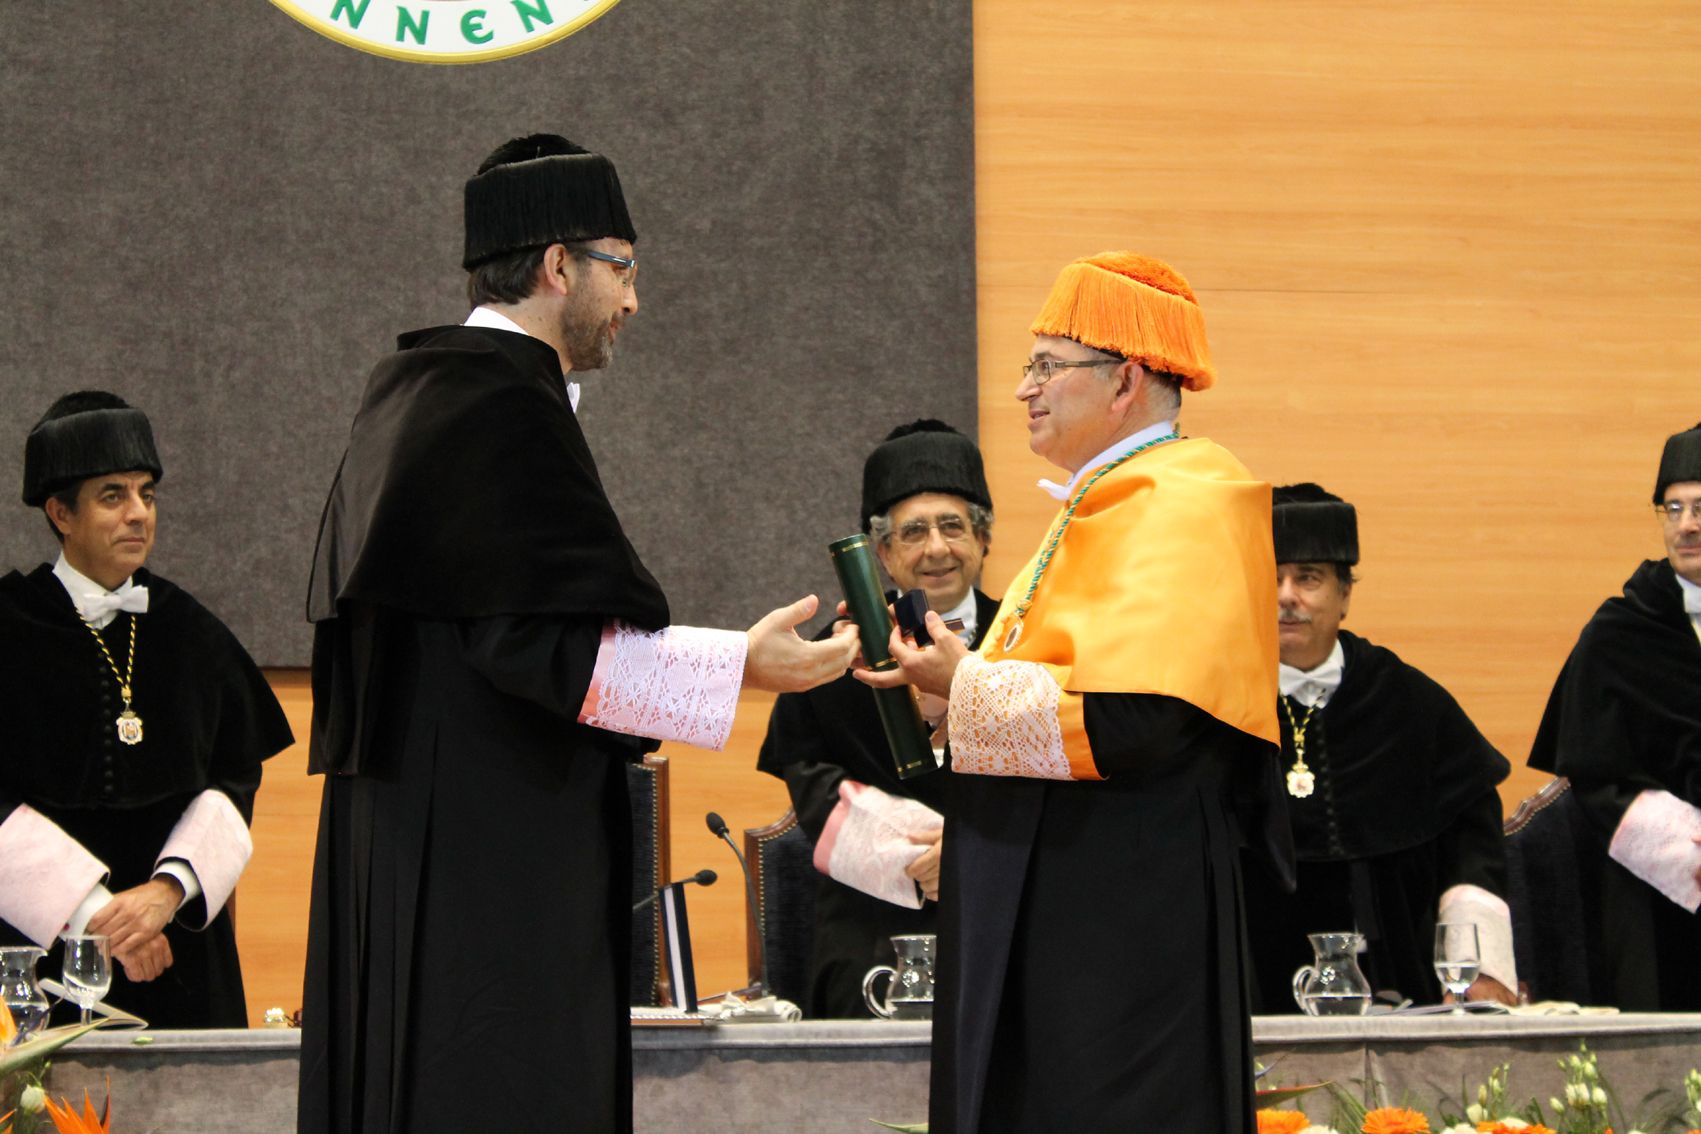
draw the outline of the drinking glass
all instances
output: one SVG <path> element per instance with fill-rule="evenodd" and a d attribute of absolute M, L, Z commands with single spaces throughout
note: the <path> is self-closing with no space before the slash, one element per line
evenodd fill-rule
<path fill-rule="evenodd" d="M 81 1009 L 81 1023 L 90 1023 L 92 1007 L 101 1001 L 110 989 L 111 980 L 110 939 L 102 934 L 65 937 L 62 974 L 67 995 Z"/>
<path fill-rule="evenodd" d="M 1454 1014 L 1461 1014 L 1466 1011 L 1464 1006 L 1465 994 L 1480 972 L 1480 954 L 1477 927 L 1474 923 L 1441 923 L 1436 925 L 1434 956 L 1434 967 L 1440 981 L 1454 997 Z"/>

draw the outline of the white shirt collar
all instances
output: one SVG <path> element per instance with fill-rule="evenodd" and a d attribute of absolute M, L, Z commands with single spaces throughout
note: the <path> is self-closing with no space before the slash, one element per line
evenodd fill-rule
<path fill-rule="evenodd" d="M 71 566 L 61 552 L 51 571 L 66 590 L 79 614 L 98 629 L 102 629 L 115 618 L 119 607 L 103 600 L 109 595 L 127 601 L 127 607 L 140 606 L 141 612 L 146 610 L 147 587 L 137 587 L 133 578 L 128 578 L 117 588 L 110 591 Z"/>
<path fill-rule="evenodd" d="M 1282 695 L 1292 697 L 1309 707 L 1325 702 L 1341 684 L 1344 676 L 1344 652 L 1338 636 L 1329 655 L 1322 663 L 1307 672 L 1283 663 L 1279 665 L 1279 686 Z"/>
<path fill-rule="evenodd" d="M 1685 611 L 1689 613 L 1692 619 L 1697 621 L 1697 625 L 1701 627 L 1701 585 L 1692 582 L 1678 574 L 1676 578 L 1681 590 Z"/>
<path fill-rule="evenodd" d="M 1117 441 L 1081 466 L 1065 486 L 1042 477 L 1037 483 L 1040 488 L 1059 502 L 1068 501 L 1086 475 L 1121 456 L 1172 431 L 1174 427 L 1173 421 L 1162 421 Z"/>
<path fill-rule="evenodd" d="M 488 306 L 482 305 L 473 309 L 463 324 L 464 326 L 503 330 L 533 337 L 522 327 L 504 315 Z M 576 382 L 569 380 L 564 382 L 571 407 L 576 414 L 581 394 L 581 386 Z"/>

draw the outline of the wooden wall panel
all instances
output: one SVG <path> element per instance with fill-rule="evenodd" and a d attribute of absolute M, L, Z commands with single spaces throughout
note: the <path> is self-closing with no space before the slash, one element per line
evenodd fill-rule
<path fill-rule="evenodd" d="M 999 520 L 986 582 L 998 592 L 1039 540 L 1053 507 L 1031 484 L 1053 470 L 1031 455 L 1011 392 L 1030 341 L 1025 328 L 1059 266 L 1073 256 L 1130 246 L 1173 260 L 1200 293 L 1222 377 L 1219 387 L 1187 401 L 1185 429 L 1220 440 L 1272 483 L 1315 478 L 1360 506 L 1364 578 L 1347 625 L 1397 650 L 1449 687 L 1518 769 L 1502 794 L 1513 801 L 1543 779 L 1521 768 L 1551 681 L 1583 620 L 1661 542 L 1646 505 L 1662 438 L 1701 417 L 1701 8 L 1682 3 L 1109 3 L 984 0 L 975 6 L 977 247 L 981 428 Z M 751 771 L 770 699 L 748 698 L 727 754 L 674 751 L 672 864 L 681 875 L 709 865 L 724 881 L 692 899 L 702 989 L 742 983 L 743 911 L 730 854 L 707 835 L 700 816 L 714 808 L 737 829 L 768 821 L 786 806 L 782 786 Z M 296 1006 L 317 789 L 295 751 L 273 762 L 257 805 L 255 862 L 242 886 L 240 927 L 252 1007 Z M 297 674 L 276 677 L 299 733 L 305 736 L 305 691 Z"/>

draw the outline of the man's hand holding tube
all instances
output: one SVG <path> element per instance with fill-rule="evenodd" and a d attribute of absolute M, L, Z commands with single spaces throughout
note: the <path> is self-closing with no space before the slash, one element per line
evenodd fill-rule
<path fill-rule="evenodd" d="M 913 685 L 919 692 L 945 699 L 949 698 L 951 683 L 957 666 L 969 653 L 968 647 L 944 626 L 944 621 L 936 611 L 928 610 L 925 624 L 935 644 L 919 649 L 905 639 L 899 629 L 894 627 L 888 645 L 891 654 L 899 668 L 878 672 L 867 668 L 860 662 L 853 672 L 858 680 L 874 688 L 890 688 L 905 684 Z"/>

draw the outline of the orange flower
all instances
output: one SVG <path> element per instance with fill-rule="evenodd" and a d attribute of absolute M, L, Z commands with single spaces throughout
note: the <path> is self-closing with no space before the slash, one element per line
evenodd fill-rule
<path fill-rule="evenodd" d="M 1261 1109 L 1256 1112 L 1257 1134 L 1297 1134 L 1311 1124 L 1305 1113 L 1295 1110 Z"/>
<path fill-rule="evenodd" d="M 1479 1134 L 1556 1134 L 1552 1129 L 1538 1124 L 1532 1124 L 1520 1127 L 1508 1126 L 1500 1122 L 1485 1122 L 1478 1123 L 1476 1129 Z M 1609 1127 L 1605 1134 L 1612 1134 Z"/>
<path fill-rule="evenodd" d="M 0 1005 L 0 1048 L 8 1045 L 17 1037 L 18 1031 L 9 1008 L 4 1005 Z"/>
<path fill-rule="evenodd" d="M 1362 1134 L 1430 1134 L 1430 1127 L 1424 1115 L 1412 1110 L 1395 1107 L 1374 1109 L 1367 1114 L 1361 1127 Z"/>
<path fill-rule="evenodd" d="M 91 1100 L 86 1090 L 83 1115 L 79 1115 L 69 1100 L 62 1097 L 59 1104 L 55 1104 L 49 1096 L 46 1102 L 46 1108 L 58 1134 L 109 1134 L 110 1124 L 110 1093 L 99 1117 L 94 1112 Z"/>

